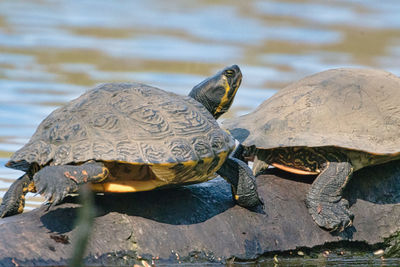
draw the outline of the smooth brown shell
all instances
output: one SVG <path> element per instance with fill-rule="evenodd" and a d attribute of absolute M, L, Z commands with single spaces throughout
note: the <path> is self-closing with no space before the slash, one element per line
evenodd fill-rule
<path fill-rule="evenodd" d="M 333 146 L 354 150 L 383 155 L 400 153 L 400 78 L 390 73 L 381 70 L 340 68 L 325 71 L 302 79 L 280 90 L 274 95 L 262 103 L 255 111 L 241 117 L 224 121 L 223 126 L 229 130 L 231 134 L 246 146 L 255 146 L 259 148 L 270 149 L 278 147 L 306 146 L 310 147 Z"/>

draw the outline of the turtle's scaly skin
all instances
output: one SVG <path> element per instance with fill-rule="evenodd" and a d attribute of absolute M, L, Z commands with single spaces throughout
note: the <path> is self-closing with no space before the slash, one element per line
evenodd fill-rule
<path fill-rule="evenodd" d="M 254 173 L 261 171 L 270 165 L 299 174 L 318 174 L 307 197 L 306 203 L 315 221 L 322 227 L 332 230 L 340 230 L 352 224 L 352 215 L 348 209 L 348 202 L 342 198 L 342 192 L 353 172 L 366 166 L 382 163 L 400 158 L 400 139 L 398 135 L 400 131 L 400 78 L 385 71 L 369 69 L 351 69 L 344 68 L 325 71 L 302 79 L 282 89 L 265 101 L 253 112 L 238 118 L 224 121 L 223 126 L 249 151 L 255 151 Z"/>
<path fill-rule="evenodd" d="M 7 166 L 25 171 L 33 164 L 44 165 L 61 165 L 84 162 L 91 160 L 103 161 L 110 168 L 111 176 L 107 181 L 116 180 L 120 173 L 136 173 L 136 179 L 140 180 L 150 173 L 154 173 L 158 180 L 153 187 L 126 188 L 125 191 L 135 191 L 148 190 L 165 185 L 199 182 L 212 178 L 214 173 L 220 167 L 234 147 L 234 142 L 231 136 L 221 129 L 211 114 L 198 102 L 188 96 L 181 96 L 146 85 L 135 83 L 110 84 L 99 86 L 51 113 L 40 125 L 28 143 L 13 155 Z M 96 185 L 97 191 L 114 191 L 108 187 Z M 123 177 L 112 183 L 125 183 Z M 150 170 L 145 170 L 144 166 L 149 166 Z"/>

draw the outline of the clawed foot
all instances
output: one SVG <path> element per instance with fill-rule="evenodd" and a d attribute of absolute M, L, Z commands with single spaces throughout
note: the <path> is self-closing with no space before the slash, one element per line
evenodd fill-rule
<path fill-rule="evenodd" d="M 89 161 L 81 165 L 65 165 L 47 166 L 42 169 L 33 176 L 33 179 L 38 193 L 42 194 L 51 205 L 55 205 L 59 203 L 70 193 L 78 191 L 80 185 L 92 182 L 99 182 L 107 178 L 109 171 L 101 162 Z"/>
<path fill-rule="evenodd" d="M 69 179 L 63 175 L 50 175 L 45 172 L 40 171 L 34 175 L 33 179 L 34 179 L 35 186 L 37 190 L 37 193 L 42 194 L 45 198 L 46 202 L 50 204 L 50 206 L 55 205 L 61 202 L 69 193 L 76 192 L 78 189 L 78 185 L 73 179 Z"/>
<path fill-rule="evenodd" d="M 339 201 L 334 203 L 308 200 L 306 202 L 307 207 L 312 217 L 317 224 L 321 227 L 333 232 L 335 231 L 340 232 L 344 230 L 347 227 L 351 226 L 354 216 L 349 209 L 349 205 L 348 201 L 344 199 L 340 199 Z"/>

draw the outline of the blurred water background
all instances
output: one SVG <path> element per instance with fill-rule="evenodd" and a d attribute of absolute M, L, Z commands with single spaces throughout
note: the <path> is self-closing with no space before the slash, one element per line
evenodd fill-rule
<path fill-rule="evenodd" d="M 21 172 L 5 168 L 4 164 L 12 153 L 28 141 L 39 123 L 54 109 L 100 83 L 116 81 L 138 81 L 186 95 L 192 87 L 208 76 L 227 65 L 239 64 L 245 77 L 231 110 L 224 117 L 237 116 L 251 111 L 265 99 L 290 82 L 303 77 L 329 68 L 350 66 L 371 67 L 384 69 L 400 76 L 400 2 L 396 0 L 342 0 L 320 1 L 316 0 L 234 1 L 222 0 L 212 1 L 206 0 L 186 1 L 182 0 L 160 1 L 99 1 L 1 0 L 0 5 L 0 199 L 12 181 L 20 176 Z M 28 195 L 27 210 L 38 206 L 42 200 L 39 196 Z"/>

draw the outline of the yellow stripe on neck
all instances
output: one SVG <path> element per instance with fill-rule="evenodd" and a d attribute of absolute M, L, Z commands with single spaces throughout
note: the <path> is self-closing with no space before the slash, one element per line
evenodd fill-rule
<path fill-rule="evenodd" d="M 228 95 L 231 88 L 230 87 L 227 81 L 225 79 L 225 92 L 222 98 L 221 99 L 220 103 L 216 109 L 214 115 L 215 115 L 221 112 L 221 111 L 226 105 L 229 101 Z M 235 95 L 237 88 L 236 89 L 233 95 Z"/>

